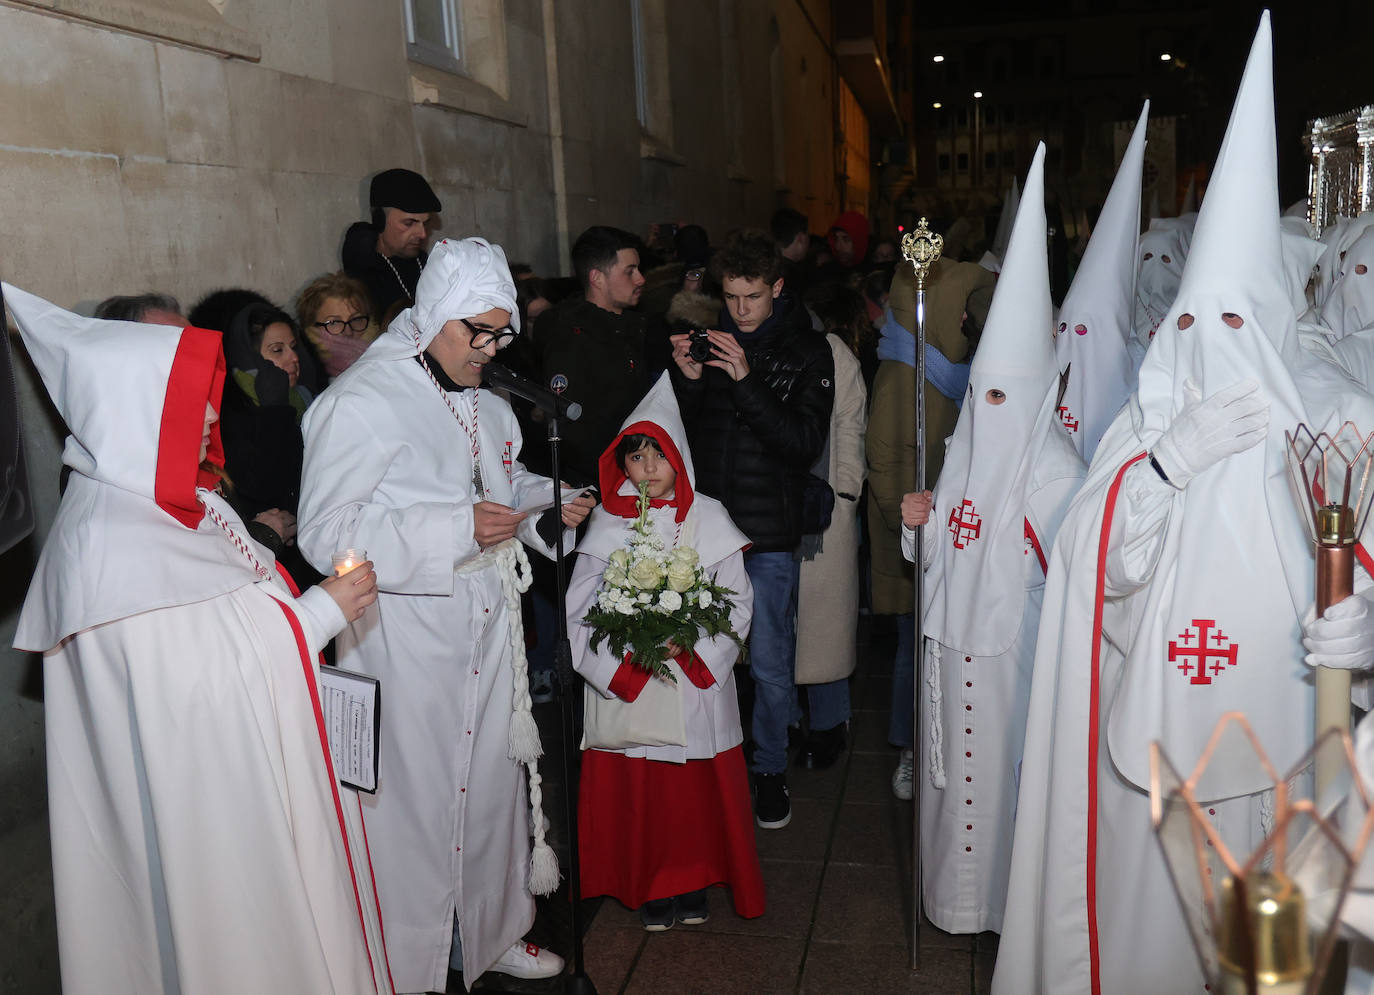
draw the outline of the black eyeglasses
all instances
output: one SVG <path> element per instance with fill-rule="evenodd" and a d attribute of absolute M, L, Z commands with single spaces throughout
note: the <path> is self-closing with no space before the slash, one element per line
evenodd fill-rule
<path fill-rule="evenodd" d="M 314 323 L 316 327 L 323 329 L 330 334 L 335 335 L 341 334 L 346 326 L 354 333 L 361 333 L 366 330 L 370 322 L 370 315 L 361 314 L 347 320 L 336 318 Z"/>
<path fill-rule="evenodd" d="M 481 350 L 494 342 L 498 349 L 508 340 L 514 338 L 517 334 L 510 326 L 500 329 L 485 329 L 474 326 L 468 319 L 459 319 L 466 326 L 470 333 L 471 339 L 470 344 L 473 349 Z"/>

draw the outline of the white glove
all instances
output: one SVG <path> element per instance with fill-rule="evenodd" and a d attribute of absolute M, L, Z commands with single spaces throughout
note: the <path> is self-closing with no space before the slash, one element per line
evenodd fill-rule
<path fill-rule="evenodd" d="M 1368 600 L 1360 594 L 1354 594 L 1327 609 L 1321 618 L 1316 618 L 1314 609 L 1309 609 L 1303 621 L 1303 644 L 1309 652 L 1305 659 L 1307 665 L 1349 670 L 1365 670 L 1374 668 L 1374 614 Z"/>
<path fill-rule="evenodd" d="M 1266 438 L 1269 419 L 1269 403 L 1259 394 L 1257 381 L 1245 380 L 1218 391 L 1203 401 L 1196 380 L 1189 378 L 1182 384 L 1187 402 L 1152 449 L 1152 456 L 1174 487 L 1181 489 L 1193 478 L 1227 456 L 1247 450 Z"/>

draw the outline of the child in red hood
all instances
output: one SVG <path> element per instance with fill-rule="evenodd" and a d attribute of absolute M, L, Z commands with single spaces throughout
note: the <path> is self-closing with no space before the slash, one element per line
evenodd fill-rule
<path fill-rule="evenodd" d="M 692 461 L 671 383 L 665 374 L 640 404 L 599 460 L 602 506 L 593 511 L 568 590 L 567 609 L 574 666 L 587 681 L 588 739 L 582 761 L 579 810 L 582 887 L 586 896 L 610 895 L 639 910 L 646 931 L 705 922 L 709 916 L 706 888 L 718 884 L 729 885 L 736 913 L 748 919 L 764 913 L 763 885 L 756 847 L 733 670 L 739 647 L 726 635 L 699 639 L 693 651 L 673 655 L 680 672 L 674 685 L 657 679 L 604 646 L 590 648 L 591 629 L 581 621 L 594 602 L 613 552 L 626 550 L 632 522 L 638 517 L 638 485 L 647 481 L 650 521 L 669 549 L 691 547 L 708 575 L 734 592 L 731 625 L 741 638 L 747 638 L 753 597 L 742 555 L 748 544 L 718 501 L 695 492 Z M 654 744 L 604 738 L 591 716 L 626 715 L 620 710 L 670 695 L 668 710 L 682 709 L 680 733 L 652 736 Z"/>

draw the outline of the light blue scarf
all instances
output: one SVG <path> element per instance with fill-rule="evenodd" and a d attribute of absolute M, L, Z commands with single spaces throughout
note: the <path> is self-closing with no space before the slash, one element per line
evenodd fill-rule
<path fill-rule="evenodd" d="M 928 341 L 925 345 L 925 377 L 941 394 L 955 402 L 960 408 L 969 382 L 970 363 L 953 363 Z M 888 306 L 884 312 L 885 321 L 881 329 L 877 355 L 880 360 L 890 359 L 899 361 L 914 368 L 916 364 L 915 345 L 915 336 L 896 320 L 891 310 Z"/>

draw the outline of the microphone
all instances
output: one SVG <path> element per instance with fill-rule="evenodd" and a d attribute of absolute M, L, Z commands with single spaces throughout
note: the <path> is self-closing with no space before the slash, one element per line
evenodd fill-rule
<path fill-rule="evenodd" d="M 494 361 L 488 361 L 482 368 L 482 379 L 485 385 L 504 389 L 531 402 L 543 410 L 568 421 L 578 421 L 582 412 L 582 404 L 571 402 L 559 395 Z"/>

